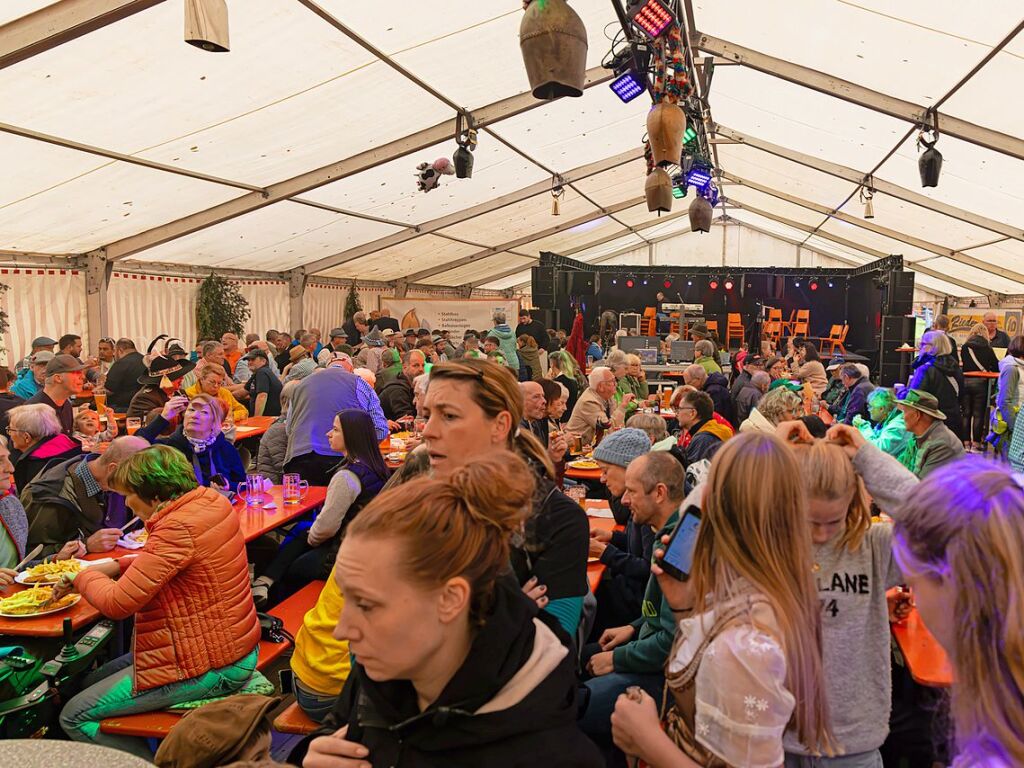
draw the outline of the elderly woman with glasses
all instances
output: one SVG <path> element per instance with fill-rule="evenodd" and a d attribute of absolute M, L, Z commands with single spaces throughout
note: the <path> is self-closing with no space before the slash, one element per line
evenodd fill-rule
<path fill-rule="evenodd" d="M 82 454 L 81 444 L 62 433 L 60 422 L 54 410 L 47 405 L 39 403 L 19 406 L 10 410 L 7 431 L 12 449 L 11 456 L 14 467 L 14 482 L 17 489 L 23 490 L 34 477 L 51 462 L 59 462 Z"/>

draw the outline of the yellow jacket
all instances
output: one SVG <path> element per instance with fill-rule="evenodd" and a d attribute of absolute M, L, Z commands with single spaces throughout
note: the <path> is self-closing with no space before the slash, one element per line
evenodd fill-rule
<path fill-rule="evenodd" d="M 249 414 L 247 408 L 238 401 L 228 389 L 220 387 L 217 397 L 225 407 L 226 412 L 230 412 L 235 422 L 248 418 Z M 190 398 L 194 397 L 202 392 L 201 386 L 198 382 L 185 390 L 185 394 Z"/>
<path fill-rule="evenodd" d="M 347 641 L 337 641 L 332 634 L 344 606 L 344 599 L 335 580 L 333 569 L 315 606 L 305 614 L 303 624 L 295 638 L 295 645 L 290 664 L 293 672 L 306 687 L 326 696 L 339 694 L 351 670 L 351 660 Z"/>

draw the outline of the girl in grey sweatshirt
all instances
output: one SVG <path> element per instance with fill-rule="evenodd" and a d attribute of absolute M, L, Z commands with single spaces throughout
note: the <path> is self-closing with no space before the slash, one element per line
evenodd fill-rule
<path fill-rule="evenodd" d="M 794 445 L 802 471 L 800 476 L 808 493 L 808 513 L 812 536 L 815 574 L 821 599 L 823 635 L 823 665 L 832 719 L 832 732 L 845 754 L 837 758 L 816 758 L 814 766 L 873 767 L 882 765 L 878 751 L 888 735 L 891 699 L 890 636 L 886 591 L 903 580 L 892 555 L 892 525 L 872 522 L 864 484 L 870 477 L 872 494 L 887 513 L 898 512 L 901 491 L 918 480 L 897 461 L 866 442 L 859 432 L 849 428 L 831 433 L 830 438 L 839 435 L 851 454 L 857 449 L 853 463 L 840 443 L 833 440 Z M 789 732 L 785 740 L 787 766 L 802 766 L 808 751 Z M 877 485 L 887 485 L 890 493 L 875 494 Z"/>

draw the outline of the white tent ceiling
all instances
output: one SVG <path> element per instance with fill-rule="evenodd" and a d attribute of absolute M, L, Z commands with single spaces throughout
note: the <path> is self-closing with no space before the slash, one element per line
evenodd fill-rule
<path fill-rule="evenodd" d="M 591 85 L 582 98 L 540 103 L 531 98 L 518 46 L 521 0 L 354 3 L 343 0 L 229 0 L 231 52 L 213 55 L 183 44 L 181 0 L 6 0 L 0 11 L 0 150 L 6 165 L 0 184 L 0 244 L 6 263 L 97 254 L 136 266 L 170 264 L 277 273 L 299 268 L 319 276 L 500 288 L 522 284 L 540 251 L 549 250 L 591 262 L 667 236 L 694 237 L 679 212 L 660 221 L 642 205 L 645 98 L 623 105 L 604 84 L 609 73 L 599 67 L 618 25 L 611 0 L 570 0 L 588 28 Z M 1024 108 L 1015 94 L 1024 78 L 1024 37 L 1019 3 L 1001 0 L 972 15 L 951 0 L 790 0 L 786 3 L 692 1 L 690 35 L 700 55 L 716 54 L 707 96 L 728 217 L 817 251 L 863 264 L 881 254 L 902 253 L 924 288 L 956 296 L 1024 293 Z M 415 190 L 413 167 L 453 151 L 455 106 L 469 111 L 482 127 L 472 180 L 447 179 L 428 195 Z M 944 164 L 939 188 L 921 190 L 910 114 L 938 105 Z M 113 8 L 124 17 L 63 40 L 54 31 Z M 864 222 L 857 192 L 869 174 L 876 189 L 874 221 Z M 569 180 L 560 217 L 551 216 L 549 192 L 553 173 Z"/>

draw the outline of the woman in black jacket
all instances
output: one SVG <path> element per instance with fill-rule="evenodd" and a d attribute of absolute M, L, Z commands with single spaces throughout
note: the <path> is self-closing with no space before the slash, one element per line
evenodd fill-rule
<path fill-rule="evenodd" d="M 946 417 L 945 425 L 962 440 L 965 439 L 959 401 L 964 388 L 964 379 L 959 362 L 952 354 L 952 347 L 949 337 L 941 331 L 929 331 L 922 336 L 919 354 L 912 364 L 914 371 L 908 384 L 908 388 L 921 390 L 934 394 L 938 401 L 939 409 Z"/>
<path fill-rule="evenodd" d="M 525 462 L 508 451 L 500 450 L 441 474 L 445 479 L 418 478 L 381 494 L 352 522 L 341 544 L 334 575 L 346 598 L 334 636 L 348 641 L 353 658 L 352 669 L 333 713 L 323 723 L 329 734 L 312 740 L 303 764 L 325 768 L 369 764 L 376 768 L 532 768 L 541 765 L 563 768 L 599 768 L 603 763 L 595 748 L 578 729 L 574 661 L 554 619 L 544 614 L 506 574 L 512 537 L 520 531 L 534 491 L 534 475 Z"/>
<path fill-rule="evenodd" d="M 965 377 L 962 402 L 962 412 L 964 424 L 964 436 L 970 443 L 969 447 L 982 451 L 985 447 L 984 439 L 988 429 L 988 416 L 989 394 L 994 388 L 990 379 L 979 377 Z M 971 334 L 960 350 L 963 374 L 976 372 L 999 373 L 999 362 L 993 350 L 984 324 L 979 323 L 972 327 Z"/>

